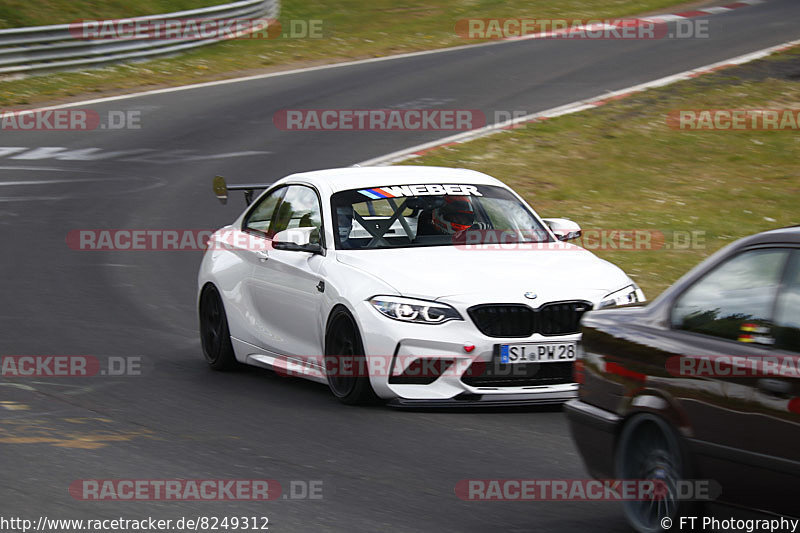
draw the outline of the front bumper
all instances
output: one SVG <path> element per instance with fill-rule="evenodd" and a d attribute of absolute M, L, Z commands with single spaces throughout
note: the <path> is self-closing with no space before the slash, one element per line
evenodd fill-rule
<path fill-rule="evenodd" d="M 613 478 L 615 469 L 614 459 L 616 444 L 616 438 L 622 422 L 622 418 L 614 413 L 599 408 L 587 403 L 574 399 L 565 404 L 564 409 L 568 419 L 573 438 L 583 459 L 587 469 L 592 476 L 599 479 Z"/>
<path fill-rule="evenodd" d="M 487 368 L 495 363 L 495 345 L 511 343 L 560 342 L 576 342 L 581 334 L 553 336 L 534 335 L 526 338 L 496 338 L 483 335 L 467 317 L 462 321 L 452 321 L 439 325 L 417 324 L 394 321 L 381 315 L 367 302 L 363 302 L 363 308 L 358 309 L 357 317 L 368 364 L 377 361 L 376 372 L 370 371 L 370 382 L 377 395 L 385 400 L 394 400 L 393 405 L 406 407 L 425 403 L 444 406 L 458 406 L 469 404 L 508 406 L 541 403 L 561 403 L 577 397 L 578 386 L 571 380 L 571 369 L 566 380 L 554 380 L 550 383 L 540 384 L 533 380 L 510 380 L 506 383 L 494 383 L 490 386 L 466 383 L 464 374 L 474 363 L 483 363 Z M 416 359 L 453 361 L 450 367 L 430 383 L 420 384 L 399 383 L 396 377 L 403 374 Z M 542 367 L 563 363 L 538 363 Z M 506 367 L 521 367 L 524 365 L 506 365 Z"/>
<path fill-rule="evenodd" d="M 468 409 L 484 407 L 515 407 L 541 405 L 564 404 L 565 396 L 561 393 L 540 393 L 502 394 L 490 394 L 476 395 L 465 393 L 450 399 L 440 399 L 432 400 L 395 398 L 386 402 L 389 407 L 414 409 L 423 408 L 464 408 Z"/>

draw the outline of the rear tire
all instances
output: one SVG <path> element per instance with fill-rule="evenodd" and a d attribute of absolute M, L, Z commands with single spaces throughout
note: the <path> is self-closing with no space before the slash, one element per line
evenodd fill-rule
<path fill-rule="evenodd" d="M 335 309 L 329 318 L 325 341 L 325 365 L 327 380 L 332 393 L 342 403 L 350 405 L 363 405 L 377 403 L 379 400 L 370 383 L 368 368 L 361 337 L 354 319 L 346 309 L 340 307 Z"/>
<path fill-rule="evenodd" d="M 218 291 L 214 285 L 208 284 L 201 293 L 199 308 L 200 332 L 202 347 L 206 361 L 214 370 L 228 370 L 237 366 L 223 303 Z"/>
<path fill-rule="evenodd" d="M 643 501 L 627 500 L 623 502 L 624 511 L 630 525 L 637 531 L 644 533 L 651 533 L 665 531 L 661 524 L 663 518 L 668 517 L 674 523 L 676 517 L 685 515 L 690 512 L 695 502 L 679 499 L 677 481 L 689 480 L 692 474 L 689 460 L 682 442 L 679 436 L 665 419 L 651 414 L 639 414 L 631 418 L 624 426 L 616 449 L 616 478 L 624 480 L 650 480 L 663 483 L 662 487 L 666 489 L 663 498 Z"/>

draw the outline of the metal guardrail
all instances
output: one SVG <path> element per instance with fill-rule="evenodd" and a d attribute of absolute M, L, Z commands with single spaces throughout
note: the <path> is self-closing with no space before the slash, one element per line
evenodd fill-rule
<path fill-rule="evenodd" d="M 176 53 L 188 49 L 225 40 L 225 37 L 213 36 L 206 39 L 199 33 L 180 39 L 155 39 L 145 36 L 126 39 L 82 39 L 74 35 L 76 27 L 73 23 L 45 26 L 17 28 L 0 30 L 0 75 L 50 70 L 61 70 Z M 226 4 L 165 14 L 119 19 L 114 20 L 142 24 L 152 21 L 183 19 L 193 19 L 199 21 L 223 21 L 227 19 L 277 19 L 280 8 L 280 0 L 244 0 Z"/>

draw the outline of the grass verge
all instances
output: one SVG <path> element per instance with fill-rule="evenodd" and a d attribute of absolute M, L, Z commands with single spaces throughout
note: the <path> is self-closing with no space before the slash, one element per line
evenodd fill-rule
<path fill-rule="evenodd" d="M 271 40 L 237 40 L 211 45 L 171 58 L 69 73 L 56 73 L 17 79 L 0 79 L 0 106 L 17 106 L 68 99 L 78 95 L 107 94 L 129 89 L 179 85 L 213 80 L 283 68 L 378 56 L 474 43 L 460 38 L 455 32 L 456 21 L 463 18 L 480 17 L 585 19 L 617 17 L 652 11 L 676 4 L 676 0 L 437 0 L 433 2 L 417 0 L 284 0 L 280 19 L 285 30 L 293 21 L 321 20 L 322 38 L 279 38 Z M 79 15 L 74 10 L 64 19 L 100 18 L 96 11 Z M 67 0 L 51 0 L 46 3 L 70 5 Z M 10 0 L 22 4 L 27 4 L 27 0 Z M 102 6 L 111 2 L 91 2 Z"/>
<path fill-rule="evenodd" d="M 537 123 L 467 143 L 441 148 L 404 164 L 451 166 L 474 169 L 499 177 L 525 197 L 542 216 L 571 218 L 587 229 L 655 230 L 665 234 L 665 247 L 646 250 L 597 249 L 596 254 L 615 263 L 629 273 L 652 299 L 707 255 L 738 238 L 772 228 L 800 224 L 800 130 L 766 131 L 692 131 L 673 129 L 667 125 L 668 112 L 679 110 L 720 109 L 800 109 L 800 47 L 759 61 L 627 97 L 594 109 Z M 700 232 L 690 249 L 679 249 L 692 231 Z"/>
<path fill-rule="evenodd" d="M 105 19 L 130 17 L 173 12 L 214 5 L 222 2 L 211 0 L 138 0 L 134 2 L 127 0 L 93 0 L 77 2 L 73 0 L 4 0 L 0 6 L 0 29 L 9 28 L 67 23 L 80 19 Z"/>

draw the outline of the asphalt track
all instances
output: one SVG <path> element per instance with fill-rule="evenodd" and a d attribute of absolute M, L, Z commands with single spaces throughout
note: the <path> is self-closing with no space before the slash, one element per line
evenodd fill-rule
<path fill-rule="evenodd" d="M 240 198 L 223 208 L 210 194 L 210 178 L 219 172 L 230 178 L 268 183 L 291 172 L 346 165 L 447 135 L 443 133 L 323 133 L 279 131 L 271 121 L 276 110 L 298 108 L 452 108 L 533 112 L 680 72 L 800 37 L 800 1 L 774 0 L 711 17 L 709 39 L 625 41 L 530 40 L 323 70 L 91 105 L 95 109 L 141 111 L 141 130 L 0 133 L 0 148 L 1 354 L 142 357 L 142 376 L 77 378 L 0 379 L 0 516 L 87 518 L 265 515 L 272 531 L 486 531 L 617 531 L 627 529 L 618 504 L 581 502 L 473 503 L 457 500 L 452 489 L 459 480 L 470 478 L 586 478 L 559 409 L 482 412 L 410 412 L 379 408 L 349 408 L 336 403 L 325 387 L 253 369 L 223 375 L 207 369 L 199 350 L 194 301 L 199 252 L 92 252 L 69 249 L 64 238 L 74 229 L 209 229 L 229 223 L 241 208 Z M 290 480 L 322 480 L 323 499 L 305 501 L 180 503 L 176 502 L 75 501 L 66 488 L 77 479 L 275 478 L 287 487 Z"/>

